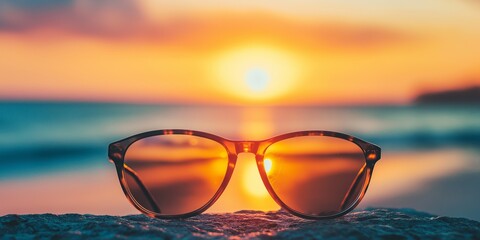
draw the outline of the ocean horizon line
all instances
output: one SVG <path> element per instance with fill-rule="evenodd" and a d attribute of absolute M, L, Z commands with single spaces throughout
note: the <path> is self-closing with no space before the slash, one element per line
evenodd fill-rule
<path fill-rule="evenodd" d="M 478 106 L 474 104 L 464 103 L 451 103 L 453 104 L 442 103 L 434 104 L 436 103 L 421 104 L 413 102 L 403 103 L 340 103 L 336 104 L 328 103 L 288 104 L 253 103 L 222 103 L 200 102 L 152 102 L 130 101 L 112 101 L 90 100 L 62 99 L 23 99 L 1 98 L 0 96 L 0 104 L 44 104 L 61 105 L 65 104 L 98 105 L 138 106 L 150 106 L 154 107 L 158 106 L 179 107 L 225 107 L 248 108 L 371 108 L 379 108 L 390 107 L 394 108 L 411 107 L 433 107 L 437 106 L 441 107 L 456 106 Z"/>

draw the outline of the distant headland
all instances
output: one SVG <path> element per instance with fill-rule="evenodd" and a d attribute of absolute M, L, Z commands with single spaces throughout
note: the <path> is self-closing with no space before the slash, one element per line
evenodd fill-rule
<path fill-rule="evenodd" d="M 469 88 L 448 90 L 436 92 L 430 92 L 421 94 L 415 98 L 414 103 L 417 104 L 480 104 L 480 86 L 474 86 Z"/>

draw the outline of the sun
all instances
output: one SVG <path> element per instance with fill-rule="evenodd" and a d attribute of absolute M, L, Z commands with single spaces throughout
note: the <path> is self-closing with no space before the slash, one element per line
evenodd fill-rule
<path fill-rule="evenodd" d="M 251 68 L 246 71 L 245 76 L 245 82 L 249 89 L 253 92 L 261 92 L 266 91 L 270 80 L 270 74 L 265 70 L 261 68 Z"/>
<path fill-rule="evenodd" d="M 273 99 L 281 96 L 292 90 L 297 84 L 299 79 L 300 65 L 296 56 L 292 53 L 284 49 L 270 45 L 246 45 L 232 48 L 219 54 L 215 59 L 212 68 L 215 84 L 220 90 L 242 99 L 261 100 Z"/>

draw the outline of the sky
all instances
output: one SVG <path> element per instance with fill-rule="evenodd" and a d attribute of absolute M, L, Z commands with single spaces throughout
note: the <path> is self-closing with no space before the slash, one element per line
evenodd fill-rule
<path fill-rule="evenodd" d="M 319 1 L 315 0 L 293 1 L 202 1 L 184 0 L 180 1 L 76 0 L 0 0 L 0 100 L 41 100 L 146 103 L 306 105 L 357 104 L 406 104 L 423 92 L 480 85 L 480 5 L 477 1 L 432 0 L 418 1 Z"/>

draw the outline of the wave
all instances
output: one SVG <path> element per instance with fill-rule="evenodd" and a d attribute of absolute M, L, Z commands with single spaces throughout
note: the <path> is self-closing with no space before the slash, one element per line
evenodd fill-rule
<path fill-rule="evenodd" d="M 448 147 L 457 148 L 463 148 L 478 147 L 480 144 L 480 129 L 471 129 L 473 130 L 464 129 L 464 130 L 445 132 L 425 131 L 403 132 L 401 133 L 373 135 L 366 136 L 366 139 L 379 145 L 393 150 L 398 149 L 431 149 Z"/>
<path fill-rule="evenodd" d="M 2 167 L 0 169 L 0 180 L 15 177 L 21 177 L 28 175 L 42 174 L 69 168 L 73 169 L 82 168 L 86 168 L 94 166 L 98 166 L 107 161 L 106 152 L 106 146 L 102 145 L 91 145 L 87 144 L 83 145 L 55 144 L 46 144 L 42 145 L 38 145 L 20 146 L 0 149 L 0 163 Z"/>

